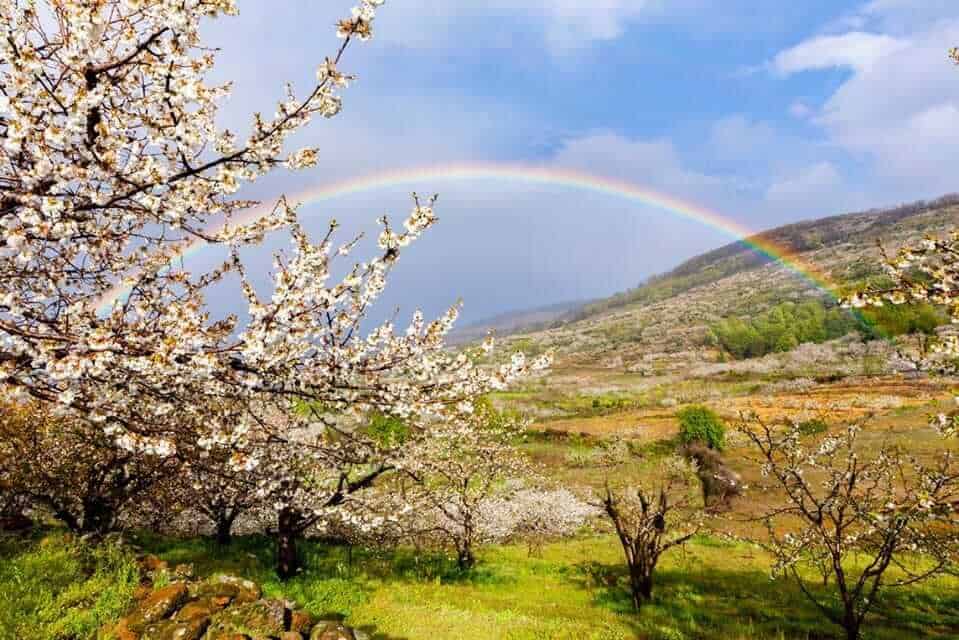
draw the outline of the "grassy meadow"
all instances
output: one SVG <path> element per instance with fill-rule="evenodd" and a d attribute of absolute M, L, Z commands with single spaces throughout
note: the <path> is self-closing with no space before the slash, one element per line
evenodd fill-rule
<path fill-rule="evenodd" d="M 530 556 L 524 545 L 483 548 L 478 568 L 464 575 L 450 558 L 418 555 L 407 549 L 388 553 L 373 553 L 311 542 L 303 546 L 308 569 L 287 584 L 275 580 L 270 540 L 257 537 L 237 539 L 230 549 L 220 549 L 211 541 L 137 537 L 139 544 L 171 563 L 193 563 L 198 574 L 233 573 L 259 581 L 267 596 L 293 599 L 316 616 L 341 617 L 373 638 L 388 640 L 425 638 L 500 639 L 663 639 L 727 638 L 731 640 L 832 638 L 836 633 L 791 582 L 769 580 L 768 560 L 760 549 L 704 536 L 663 560 L 653 601 L 638 615 L 633 611 L 617 541 L 605 534 L 547 545 L 538 556 Z M 133 558 L 88 557 L 82 546 L 68 542 L 63 534 L 52 530 L 24 544 L 4 544 L 0 594 L 4 601 L 1 638 L 92 638 L 101 624 L 117 616 L 132 598 L 135 570 Z M 955 638 L 959 632 L 959 578 L 947 577 L 884 596 L 867 636 L 878 639 Z"/>
<path fill-rule="evenodd" d="M 223 549 L 207 538 L 177 539 L 142 533 L 130 534 L 137 547 L 174 565 L 190 563 L 199 577 L 228 572 L 260 582 L 266 596 L 292 599 L 317 616 L 342 618 L 373 638 L 542 639 L 803 639 L 835 638 L 841 635 L 789 580 L 771 580 L 769 556 L 758 546 L 733 541 L 723 533 L 761 535 L 763 527 L 751 518 L 779 498 L 761 489 L 762 480 L 744 442 L 731 432 L 724 456 L 751 488 L 728 517 L 712 521 L 712 531 L 665 556 L 657 572 L 653 601 L 637 614 L 632 607 L 621 547 L 601 521 L 570 539 L 554 541 L 532 555 L 525 544 L 481 547 L 478 566 L 468 573 L 458 570 L 453 558 L 407 548 L 376 551 L 335 546 L 312 540 L 301 545 L 305 571 L 287 583 L 275 578 L 272 540 L 262 537 L 239 538 Z M 52 528 L 25 540 L 5 537 L 0 546 L 0 601 L 10 604 L 0 608 L 0 638 L 92 639 L 104 623 L 117 618 L 130 603 L 137 580 L 134 558 L 108 546 L 93 549 Z M 520 444 L 546 477 L 585 496 L 594 495 L 608 476 L 623 482 L 650 479 L 659 459 L 675 450 L 675 409 L 619 391 L 613 393 L 539 397 L 532 391 L 498 397 L 497 402 L 557 402 L 574 416 L 538 421 Z M 754 381 L 723 382 L 722 395 L 707 381 L 696 395 L 692 381 L 683 384 L 690 397 L 713 397 L 712 406 L 728 415 L 734 410 L 803 411 L 814 400 L 828 428 L 838 428 L 849 419 L 875 412 L 864 433 L 864 446 L 889 440 L 908 444 L 912 451 L 931 453 L 943 444 L 926 424 L 926 415 L 950 402 L 951 385 L 945 381 L 915 384 L 889 379 L 839 381 L 802 392 L 756 393 L 766 383 Z M 868 639 L 959 638 L 959 577 L 947 575 L 904 590 L 887 589 L 865 628 Z M 612 468 L 598 466 L 597 459 L 612 438 L 626 440 L 629 455 Z"/>

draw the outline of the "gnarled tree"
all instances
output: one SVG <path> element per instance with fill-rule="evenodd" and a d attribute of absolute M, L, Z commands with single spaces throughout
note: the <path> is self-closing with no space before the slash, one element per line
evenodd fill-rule
<path fill-rule="evenodd" d="M 947 451 L 927 463 L 886 442 L 872 454 L 859 446 L 860 425 L 850 426 L 845 432 L 811 441 L 803 438 L 799 428 L 776 429 L 757 420 L 742 426 L 742 431 L 760 454 L 763 475 L 772 480 L 772 488 L 785 497 L 782 503 L 765 514 L 769 537 L 763 543 L 775 558 L 774 575 L 791 576 L 805 594 L 829 620 L 842 627 L 850 640 L 861 638 L 863 624 L 886 588 L 907 586 L 941 573 L 956 561 L 959 550 L 959 523 L 956 508 L 959 503 L 959 472 L 954 453 Z M 826 588 L 818 592 L 802 567 L 807 566 L 823 577 Z"/>
<path fill-rule="evenodd" d="M 675 456 L 663 461 L 658 483 L 648 485 L 615 489 L 607 481 L 601 506 L 612 523 L 623 549 L 629 574 L 631 595 L 634 607 L 639 610 L 644 603 L 651 600 L 656 566 L 664 553 L 690 540 L 700 529 L 700 518 L 693 504 L 695 495 L 694 487 L 695 477 L 694 469 L 685 459 Z"/>

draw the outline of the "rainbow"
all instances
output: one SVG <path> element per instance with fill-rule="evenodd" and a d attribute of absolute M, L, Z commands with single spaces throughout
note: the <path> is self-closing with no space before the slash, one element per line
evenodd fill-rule
<path fill-rule="evenodd" d="M 788 247 L 757 235 L 755 231 L 730 218 L 701 206 L 631 183 L 571 169 L 538 167 L 512 164 L 461 164 L 424 167 L 383 172 L 331 184 L 308 188 L 288 198 L 291 204 L 307 205 L 391 187 L 421 183 L 434 184 L 453 181 L 492 180 L 556 187 L 595 193 L 651 207 L 669 214 L 697 222 L 719 231 L 772 261 L 780 264 L 833 298 L 838 298 L 837 290 L 824 273 Z M 236 217 L 232 224 L 249 223 L 270 214 L 273 205 L 258 205 Z M 101 308 L 105 308 L 128 293 L 128 288 L 118 287 L 102 298 Z M 178 257 L 193 255 L 210 246 L 204 241 L 196 240 L 181 251 Z"/>

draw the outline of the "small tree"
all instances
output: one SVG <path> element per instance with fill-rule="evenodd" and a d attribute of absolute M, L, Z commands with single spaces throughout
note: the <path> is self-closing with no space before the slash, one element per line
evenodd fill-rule
<path fill-rule="evenodd" d="M 677 413 L 677 417 L 680 423 L 680 441 L 686 445 L 695 442 L 699 442 L 712 449 L 722 451 L 725 441 L 725 426 L 722 420 L 715 412 L 704 406 L 696 405 L 684 408 Z"/>
<path fill-rule="evenodd" d="M 432 521 L 431 529 L 455 548 L 458 566 L 465 571 L 475 566 L 475 547 L 489 539 L 490 532 L 483 522 L 485 510 L 494 498 L 503 498 L 510 488 L 503 481 L 528 475 L 530 470 L 527 460 L 510 442 L 520 425 L 486 403 L 477 403 L 475 415 L 458 423 L 440 425 L 422 434 L 401 463 L 402 470 L 417 482 L 407 497 L 415 512 Z"/>
<path fill-rule="evenodd" d="M 742 430 L 760 453 L 763 475 L 772 478 L 774 487 L 785 494 L 785 503 L 764 514 L 769 534 L 764 544 L 775 558 L 774 575 L 791 576 L 805 594 L 827 618 L 844 629 L 848 640 L 860 639 L 863 623 L 885 588 L 910 585 L 944 571 L 957 555 L 956 505 L 959 501 L 959 469 L 951 452 L 943 453 L 931 467 L 889 444 L 883 444 L 875 454 L 866 456 L 857 443 L 861 428 L 853 425 L 840 435 L 823 437 L 811 444 L 796 425 L 781 432 L 757 420 L 757 425 L 744 425 Z M 800 569 L 805 566 L 816 571 L 824 586 L 833 585 L 831 594 L 816 594 L 806 573 Z"/>
<path fill-rule="evenodd" d="M 141 496 L 177 469 L 177 463 L 166 444 L 143 439 L 133 442 L 133 436 L 127 435 L 114 440 L 97 427 L 76 419 L 53 415 L 39 403 L 5 405 L 0 410 L 0 484 L 9 487 L 11 493 L 25 500 L 32 506 L 48 511 L 73 531 L 84 534 L 103 535 L 117 528 L 124 512 Z"/>
<path fill-rule="evenodd" d="M 685 543 L 699 531 L 701 526 L 692 504 L 694 493 L 692 489 L 695 480 L 692 465 L 677 456 L 666 459 L 662 466 L 658 484 L 613 490 L 607 480 L 602 507 L 613 524 L 623 549 L 629 573 L 632 599 L 635 608 L 639 610 L 645 602 L 651 601 L 655 570 L 661 556 L 669 550 Z"/>

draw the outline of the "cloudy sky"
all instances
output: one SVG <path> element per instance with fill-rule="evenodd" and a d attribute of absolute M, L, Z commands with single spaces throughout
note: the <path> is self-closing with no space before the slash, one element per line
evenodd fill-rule
<path fill-rule="evenodd" d="M 958 190 L 953 174 L 959 165 L 959 70 L 949 63 L 945 52 L 959 42 L 959 11 L 954 0 L 908 0 L 767 2 L 762 0 L 389 0 L 379 13 L 375 40 L 352 48 L 341 67 L 360 78 L 346 93 L 343 115 L 315 124 L 295 142 L 320 146 L 321 164 L 313 171 L 273 177 L 249 195 L 288 193 L 390 170 L 464 163 L 513 163 L 580 170 L 623 181 L 694 203 L 757 230 L 796 220 L 932 197 Z M 485 179 L 426 180 L 306 205 L 302 214 L 317 232 L 334 215 L 348 232 L 368 230 L 380 214 L 405 215 L 409 191 L 440 192 L 440 224 L 403 256 L 384 304 L 434 313 L 462 297 L 466 322 L 508 310 L 612 294 L 731 238 L 721 232 L 652 207 L 573 189 Z M 286 80 L 307 89 L 318 62 L 337 47 L 332 24 L 351 9 L 349 0 L 240 0 L 241 16 L 211 23 L 208 40 L 222 49 L 217 77 L 235 80 L 235 91 L 223 114 L 224 124 L 242 132 L 254 110 L 272 113 Z M 249 259 L 265 264 L 275 244 Z"/>

